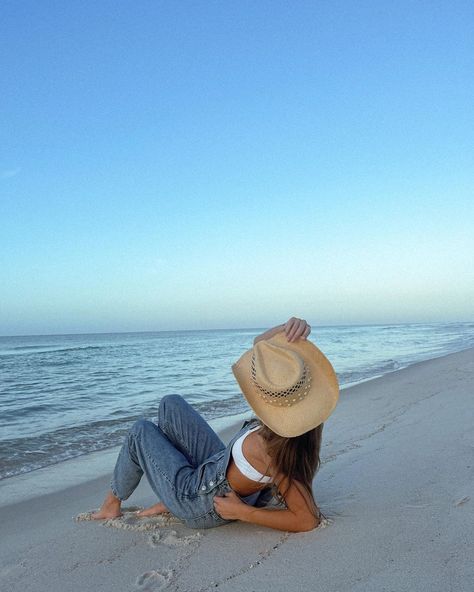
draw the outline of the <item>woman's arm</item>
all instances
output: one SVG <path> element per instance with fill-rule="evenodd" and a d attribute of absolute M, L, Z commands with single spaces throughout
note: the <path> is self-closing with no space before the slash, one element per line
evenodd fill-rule
<path fill-rule="evenodd" d="M 286 323 L 276 326 L 257 336 L 254 340 L 254 345 L 259 341 L 269 339 L 279 332 L 285 331 L 288 341 L 294 341 L 299 338 L 306 339 L 311 332 L 311 328 L 304 319 L 302 319 L 291 317 Z"/>
<path fill-rule="evenodd" d="M 298 515 L 288 509 L 257 508 L 243 504 L 245 505 L 240 514 L 240 520 L 246 522 L 268 527 L 279 530 L 291 532 L 303 532 L 312 530 L 318 526 L 320 522 L 319 518 L 309 515 Z"/>
<path fill-rule="evenodd" d="M 234 519 L 269 527 L 274 529 L 292 532 L 300 532 L 312 530 L 320 524 L 320 517 L 315 517 L 310 510 L 311 500 L 308 500 L 308 494 L 294 481 L 285 494 L 286 509 L 258 508 L 245 504 L 233 490 L 223 496 L 215 496 L 214 501 L 215 510 L 225 519 Z M 279 483 L 279 490 L 282 485 L 287 483 L 286 478 Z"/>
<path fill-rule="evenodd" d="M 281 324 L 268 330 L 254 338 L 254 345 L 258 342 L 262 340 L 266 340 L 271 338 L 272 337 L 276 334 L 284 330 L 285 324 Z"/>

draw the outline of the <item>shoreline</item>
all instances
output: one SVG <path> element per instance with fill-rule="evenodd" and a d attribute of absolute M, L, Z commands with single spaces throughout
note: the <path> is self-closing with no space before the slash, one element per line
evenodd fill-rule
<path fill-rule="evenodd" d="M 179 392 L 208 420 L 216 416 L 238 413 L 246 410 L 229 367 L 250 345 L 258 330 L 250 331 L 204 330 L 203 335 L 172 332 L 147 338 L 148 333 L 138 333 L 131 337 L 126 333 L 75 336 L 5 337 L 0 348 L 0 363 L 5 384 L 1 388 L 4 411 L 0 424 L 1 480 L 23 474 L 86 454 L 119 446 L 132 422 L 140 417 L 154 418 L 158 401 L 165 394 Z M 436 323 L 370 324 L 316 327 L 311 339 L 326 353 L 336 369 L 340 383 L 344 388 L 414 363 L 474 346 L 474 322 L 440 322 Z"/>
<path fill-rule="evenodd" d="M 164 394 L 179 392 L 207 419 L 249 411 L 229 370 L 229 362 L 248 347 L 249 336 L 239 331 L 237 337 L 226 331 L 219 334 L 211 330 L 206 338 L 177 339 L 188 366 L 172 353 L 177 338 L 174 333 L 163 341 L 127 338 L 126 334 L 117 334 L 117 339 L 48 339 L 13 342 L 9 346 L 21 356 L 0 356 L 5 378 L 4 406 L 6 411 L 2 420 L 0 450 L 1 463 L 0 486 L 4 480 L 28 475 L 55 466 L 53 480 L 70 480 L 67 468 L 60 474 L 56 467 L 62 463 L 74 474 L 74 460 L 95 452 L 99 453 L 118 448 L 134 420 L 142 417 L 155 420 L 157 402 Z M 379 330 L 372 328 L 338 330 L 330 327 L 319 334 L 323 348 L 337 370 L 341 391 L 421 361 L 432 359 L 474 346 L 474 323 L 442 323 L 417 326 L 410 323 L 399 329 L 394 325 L 382 325 Z M 160 345 L 166 347 L 157 367 L 155 356 Z M 130 364 L 123 352 L 134 353 Z M 97 455 L 90 459 L 97 466 Z M 201 351 L 203 339 L 208 346 Z"/>
<path fill-rule="evenodd" d="M 37 469 L 9 477 L 0 480 L 0 508 L 43 495 L 55 493 L 106 477 L 112 470 L 121 445 L 111 447 L 87 453 Z M 219 417 L 207 421 L 220 436 L 226 443 L 238 429 L 242 422 L 254 415 L 250 408 L 245 412 Z M 413 362 L 401 367 L 389 371 L 384 374 L 362 379 L 355 382 L 346 384 L 340 387 L 341 396 L 349 390 L 354 388 L 422 364 L 457 354 L 474 348 L 472 347 L 426 359 Z"/>
<path fill-rule="evenodd" d="M 315 498 L 329 522 L 311 532 L 287 533 L 237 521 L 215 529 L 196 531 L 155 517 L 146 523 L 132 515 L 107 523 L 73 521 L 74 516 L 100 506 L 107 487 L 110 473 L 65 489 L 0 507 L 0 522 L 5 543 L 0 553 L 0 587 L 11 592 L 53 592 L 99 590 L 106 592 L 128 592 L 135 590 L 190 592 L 258 590 L 264 592 L 315 588 L 331 592 L 379 592 L 384 589 L 399 592 L 470 592 L 474 587 L 474 569 L 471 558 L 474 535 L 474 437 L 472 429 L 474 422 L 474 347 L 414 364 L 350 388 L 350 396 L 342 396 L 334 413 L 324 426 L 321 468 L 313 484 Z M 150 505 L 156 501 L 145 479 L 124 506 Z"/>
<path fill-rule="evenodd" d="M 85 454 L 41 468 L 0 480 L 0 508 L 40 496 L 61 492 L 65 489 L 75 487 L 103 478 L 112 471 L 121 445 Z M 218 418 L 209 421 L 210 426 L 225 439 L 227 434 L 237 430 L 242 422 L 253 414 L 248 412 Z"/>

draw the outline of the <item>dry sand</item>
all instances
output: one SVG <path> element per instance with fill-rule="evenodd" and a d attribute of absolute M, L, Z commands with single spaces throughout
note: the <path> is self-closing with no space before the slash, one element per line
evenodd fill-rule
<path fill-rule="evenodd" d="M 320 590 L 326 592 L 474 591 L 474 348 L 418 364 L 342 391 L 338 408 L 325 426 L 322 467 L 314 483 L 315 496 L 330 523 L 309 533 L 286 533 L 238 522 L 210 530 L 194 531 L 168 516 L 138 520 L 133 510 L 156 501 L 144 482 L 125 505 L 125 518 L 99 523 L 73 518 L 99 505 L 109 482 L 109 475 L 0 508 L 0 590 L 7 592 L 58 592 L 77 591 L 132 592 L 142 590 L 202 591 L 273 591 Z M 31 477 L 30 495 L 42 491 Z M 8 486 L 0 489 L 0 496 L 13 491 L 12 480 Z"/>

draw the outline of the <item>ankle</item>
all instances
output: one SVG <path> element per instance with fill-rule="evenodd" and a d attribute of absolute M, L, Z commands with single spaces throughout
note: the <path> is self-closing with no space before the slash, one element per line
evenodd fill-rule
<path fill-rule="evenodd" d="M 104 505 L 111 506 L 116 506 L 120 507 L 122 501 L 118 498 L 110 491 L 111 492 L 108 492 L 106 497 L 104 501 Z"/>

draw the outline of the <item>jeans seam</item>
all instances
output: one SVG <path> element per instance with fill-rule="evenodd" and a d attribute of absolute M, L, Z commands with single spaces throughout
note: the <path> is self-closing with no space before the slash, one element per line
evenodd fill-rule
<path fill-rule="evenodd" d="M 148 460 L 153 466 L 155 469 L 155 471 L 159 473 L 169 484 L 172 489 L 176 492 L 176 489 L 172 481 L 170 480 L 168 475 L 161 470 L 159 466 L 155 463 L 154 459 L 146 452 L 144 452 L 144 453 Z M 130 436 L 136 439 L 137 435 L 131 432 Z"/>
<path fill-rule="evenodd" d="M 166 436 L 168 430 L 170 430 L 174 435 L 181 446 L 186 452 L 187 455 L 189 459 L 193 462 L 194 460 L 191 453 L 187 447 L 186 445 L 173 428 L 174 427 L 165 420 L 162 420 L 161 424 L 162 423 L 165 429 L 163 430 Z"/>

